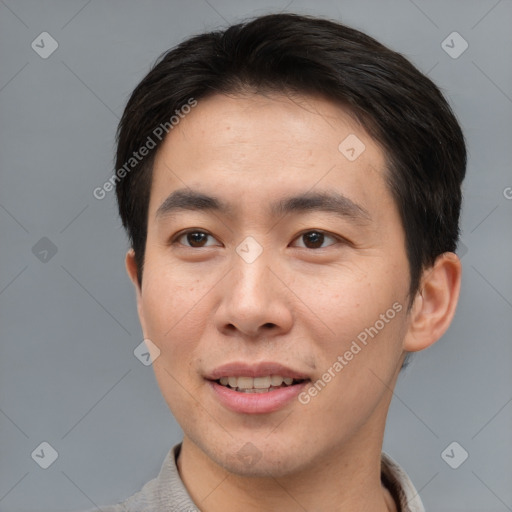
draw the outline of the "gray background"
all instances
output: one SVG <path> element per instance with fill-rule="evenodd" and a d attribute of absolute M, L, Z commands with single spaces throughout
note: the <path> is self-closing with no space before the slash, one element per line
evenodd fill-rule
<path fill-rule="evenodd" d="M 190 35 L 255 15 L 283 10 L 328 16 L 361 29 L 406 55 L 444 89 L 467 135 L 470 157 L 462 222 L 464 278 L 460 303 L 454 323 L 443 340 L 414 359 L 412 365 L 401 376 L 390 412 L 384 448 L 407 470 L 430 511 L 501 512 L 512 509 L 512 284 L 511 268 L 512 160 L 512 4 L 511 0 L 453 1 L 368 0 L 306 1 L 263 2 L 226 0 L 156 1 L 52 1 L 0 0 L 0 177 L 0 314 L 1 336 L 0 383 L 0 512 L 61 511 L 90 508 L 129 496 L 157 474 L 166 452 L 182 436 L 154 381 L 151 367 L 142 365 L 132 352 L 141 340 L 132 288 L 125 274 L 123 260 L 127 244 L 117 216 L 113 192 L 100 202 L 91 193 L 111 175 L 115 128 L 128 95 L 160 53 Z M 452 469 L 441 457 L 442 451 L 455 440 L 470 454 L 458 469 Z M 58 451 L 58 459 L 44 471 L 30 455 L 45 440 Z M 45 60 L 30 47 L 42 31 L 48 31 L 60 46 Z M 470 45 L 456 60 L 446 53 L 440 43 L 456 30 Z M 449 44 L 460 50 L 461 40 Z M 452 459 L 462 456 L 457 448 Z"/>

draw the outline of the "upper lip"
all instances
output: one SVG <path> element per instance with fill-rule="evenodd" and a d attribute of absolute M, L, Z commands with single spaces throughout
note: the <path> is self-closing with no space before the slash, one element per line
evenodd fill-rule
<path fill-rule="evenodd" d="M 299 380 L 304 380 L 310 378 L 302 372 L 295 370 L 275 362 L 261 362 L 250 364 L 246 362 L 231 362 L 220 366 L 208 373 L 205 378 L 209 380 L 217 380 L 223 377 L 235 376 L 238 377 L 257 377 L 275 375 L 292 378 Z"/>

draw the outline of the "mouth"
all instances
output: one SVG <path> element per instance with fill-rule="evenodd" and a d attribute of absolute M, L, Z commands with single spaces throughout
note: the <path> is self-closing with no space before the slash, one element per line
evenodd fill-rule
<path fill-rule="evenodd" d="M 224 407 L 239 414 L 262 414 L 271 413 L 290 405 L 311 380 L 306 374 L 296 371 L 277 363 L 265 363 L 249 364 L 241 362 L 236 362 L 221 366 L 210 373 L 206 377 L 212 391 L 214 400 Z"/>
<path fill-rule="evenodd" d="M 267 393 L 299 384 L 304 382 L 308 379 L 298 379 L 290 377 L 284 377 L 280 375 L 269 375 L 265 376 L 254 377 L 244 376 L 224 376 L 214 381 L 218 384 L 240 393 Z"/>

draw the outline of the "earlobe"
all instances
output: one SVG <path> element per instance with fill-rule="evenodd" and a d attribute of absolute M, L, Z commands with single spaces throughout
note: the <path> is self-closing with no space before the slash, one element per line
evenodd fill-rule
<path fill-rule="evenodd" d="M 136 288 L 137 292 L 140 293 L 140 287 L 138 281 L 138 277 L 137 266 L 135 257 L 135 253 L 133 249 L 129 249 L 126 255 L 125 260 L 125 266 L 130 279 Z"/>
<path fill-rule="evenodd" d="M 461 266 L 459 258 L 453 253 L 447 252 L 438 257 L 433 266 L 423 272 L 421 283 L 410 312 L 409 326 L 404 342 L 404 350 L 410 352 L 420 351 L 434 344 L 447 330 L 454 316 L 459 295 L 461 278 Z"/>

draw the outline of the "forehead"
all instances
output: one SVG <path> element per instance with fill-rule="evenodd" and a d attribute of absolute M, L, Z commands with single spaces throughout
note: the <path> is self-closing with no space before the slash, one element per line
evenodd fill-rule
<path fill-rule="evenodd" d="M 348 197 L 353 197 L 363 206 L 373 198 L 389 199 L 384 180 L 385 158 L 381 149 L 354 118 L 341 107 L 325 99 L 306 96 L 291 98 L 285 95 L 270 95 L 247 94 L 238 96 L 215 95 L 199 101 L 197 106 L 181 119 L 165 139 L 155 158 L 149 212 L 154 214 L 171 191 L 188 187 L 199 192 L 229 195 L 234 202 L 243 201 L 245 206 L 257 204 L 280 194 L 303 194 L 310 191 L 325 192 L 334 190 Z"/>

